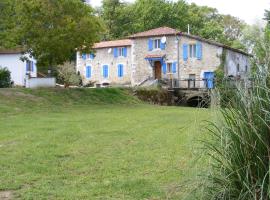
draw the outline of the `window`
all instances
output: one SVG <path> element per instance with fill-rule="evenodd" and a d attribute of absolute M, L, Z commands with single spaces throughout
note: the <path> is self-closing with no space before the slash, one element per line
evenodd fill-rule
<path fill-rule="evenodd" d="M 108 71 L 108 65 L 103 65 L 103 76 L 104 78 L 108 78 L 109 73 L 108 75 L 109 72 Z"/>
<path fill-rule="evenodd" d="M 189 47 L 189 57 L 194 58 L 196 57 L 196 44 L 190 44 Z"/>
<path fill-rule="evenodd" d="M 245 72 L 248 72 L 248 66 L 246 64 L 245 68 Z"/>
<path fill-rule="evenodd" d="M 240 66 L 241 65 L 237 64 L 237 70 L 238 74 L 240 71 Z"/>
<path fill-rule="evenodd" d="M 161 40 L 160 39 L 156 39 L 152 42 L 154 42 L 154 49 L 160 49 L 161 47 Z"/>
<path fill-rule="evenodd" d="M 29 72 L 33 72 L 34 70 L 34 65 L 33 61 L 26 61 L 26 71 Z"/>
<path fill-rule="evenodd" d="M 167 63 L 167 73 L 172 73 L 172 63 Z"/>
<path fill-rule="evenodd" d="M 91 78 L 91 66 L 87 66 L 86 69 L 86 78 Z"/>
<path fill-rule="evenodd" d="M 118 67 L 118 77 L 123 77 L 124 73 L 124 70 L 123 72 L 124 68 L 123 64 L 119 64 Z"/>
<path fill-rule="evenodd" d="M 124 48 L 122 47 L 120 48 L 118 48 L 118 55 L 123 57 L 124 55 Z"/>

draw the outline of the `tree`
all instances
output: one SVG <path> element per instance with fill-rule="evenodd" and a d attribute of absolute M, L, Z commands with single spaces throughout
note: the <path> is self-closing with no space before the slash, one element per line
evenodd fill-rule
<path fill-rule="evenodd" d="M 2 68 L 0 65 L 0 88 L 4 88 L 11 87 L 12 83 L 11 79 L 11 75 L 10 71 L 6 68 Z"/>
<path fill-rule="evenodd" d="M 36 58 L 38 66 L 55 66 L 64 62 L 72 57 L 76 49 L 85 51 L 89 51 L 94 42 L 98 40 L 98 37 L 102 27 L 97 17 L 94 16 L 92 8 L 86 5 L 79 0 L 15 0 L 15 7 L 14 9 L 15 17 L 8 20 L 17 25 L 9 29 L 14 33 L 8 37 L 16 38 L 16 43 L 24 47 L 30 55 Z"/>

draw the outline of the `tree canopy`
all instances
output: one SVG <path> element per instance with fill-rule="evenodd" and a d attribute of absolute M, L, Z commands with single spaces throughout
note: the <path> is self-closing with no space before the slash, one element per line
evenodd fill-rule
<path fill-rule="evenodd" d="M 2 34 L 6 34 L 10 33 L 8 36 L 12 42 L 7 43 L 2 41 L 0 45 L 5 47 L 18 46 L 18 45 L 24 47 L 28 53 L 36 58 L 39 66 L 53 66 L 64 63 L 67 60 L 74 54 L 76 48 L 87 50 L 94 42 L 98 41 L 102 27 L 99 19 L 95 16 L 92 8 L 86 5 L 80 0 L 10 0 L 4 0 L 5 2 L 0 4 L 9 15 L 9 17 L 3 18 L 4 21 Z M 11 24 L 8 26 L 5 24 Z"/>
<path fill-rule="evenodd" d="M 202 36 L 207 39 L 211 39 L 232 46 L 243 49 L 245 47 L 238 42 L 242 35 L 242 31 L 246 24 L 241 20 L 235 17 L 218 13 L 217 9 L 205 6 L 199 6 L 193 3 L 189 4 L 183 0 L 174 1 L 166 0 L 137 0 L 133 3 L 128 3 L 124 1 L 116 0 L 103 0 L 102 6 L 99 9 L 99 15 L 103 20 L 107 30 L 104 36 L 105 39 L 115 39 L 125 37 L 131 34 L 163 26 L 168 26 L 186 32 L 189 24 L 191 29 L 191 34 Z"/>

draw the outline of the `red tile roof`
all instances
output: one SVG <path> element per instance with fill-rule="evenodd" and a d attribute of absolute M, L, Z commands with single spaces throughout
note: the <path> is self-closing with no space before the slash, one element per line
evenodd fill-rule
<path fill-rule="evenodd" d="M 123 39 L 123 40 L 106 41 L 100 42 L 99 43 L 95 43 L 93 48 L 95 49 L 104 48 L 116 47 L 127 46 L 131 46 L 131 40 L 127 39 Z"/>
<path fill-rule="evenodd" d="M 174 35 L 180 32 L 175 29 L 167 27 L 161 27 L 159 28 L 158 28 L 150 30 L 143 32 L 138 33 L 130 36 L 129 38 L 135 38 L 144 37 L 157 36 L 170 35 Z"/>

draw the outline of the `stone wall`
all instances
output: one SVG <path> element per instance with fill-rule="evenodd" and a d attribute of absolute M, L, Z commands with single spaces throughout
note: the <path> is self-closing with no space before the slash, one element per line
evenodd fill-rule
<path fill-rule="evenodd" d="M 248 76 L 248 75 L 250 72 L 250 66 L 249 57 L 245 55 L 229 50 L 225 50 L 225 56 L 226 54 L 225 61 L 225 67 L 224 65 L 225 70 L 225 74 L 229 76 L 233 76 L 235 77 L 239 75 L 243 78 Z M 240 69 L 239 70 L 239 71 L 236 70 Z"/>
<path fill-rule="evenodd" d="M 148 49 L 148 38 L 140 38 L 133 41 L 133 50 L 132 56 L 133 64 L 132 83 L 137 84 L 143 81 L 148 77 L 154 77 L 154 71 L 149 62 L 145 60 L 146 55 L 162 54 L 166 55 L 165 63 L 170 63 L 177 62 L 177 42 L 175 36 L 167 36 L 166 50 L 159 50 L 161 49 L 150 51 Z M 203 55 L 201 61 L 196 58 L 190 58 L 186 61 L 183 60 L 183 44 L 196 44 L 197 41 L 184 36 L 180 38 L 179 46 L 180 62 L 180 79 L 188 79 L 190 74 L 195 74 L 196 79 L 202 79 L 204 72 L 209 71 L 214 71 L 220 66 L 221 62 L 220 58 L 222 54 L 222 48 L 217 46 L 202 42 L 202 53 Z M 166 75 L 162 73 L 162 78 L 169 78 L 169 75 L 167 73 Z M 177 79 L 178 77 L 178 71 L 172 76 Z M 183 84 L 187 85 L 187 81 L 183 81 L 182 85 Z M 154 36 L 152 39 L 156 39 Z M 160 36 L 156 38 L 161 38 Z M 182 87 L 186 87 L 185 85 Z"/>
<path fill-rule="evenodd" d="M 131 47 L 127 47 L 127 57 L 120 57 L 114 58 L 113 51 L 113 47 L 111 52 L 109 54 L 108 51 L 111 48 L 105 48 L 97 49 L 95 54 L 95 58 L 93 59 L 87 58 L 86 60 L 82 59 L 81 55 L 78 51 L 77 54 L 77 71 L 79 71 L 82 77 L 84 85 L 90 81 L 97 83 L 95 84 L 109 83 L 112 85 L 130 85 L 131 83 Z M 124 66 L 124 72 L 123 77 L 118 77 L 118 64 L 123 64 Z M 104 78 L 103 75 L 103 65 L 108 65 L 109 69 L 108 78 Z M 86 78 L 86 66 L 91 66 L 91 78 Z"/>

